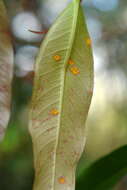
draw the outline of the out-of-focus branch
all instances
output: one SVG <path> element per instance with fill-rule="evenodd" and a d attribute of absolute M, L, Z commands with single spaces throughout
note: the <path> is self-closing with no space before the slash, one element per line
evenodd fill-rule
<path fill-rule="evenodd" d="M 20 0 L 21 2 L 21 6 L 22 6 L 24 10 L 29 10 L 36 11 L 37 7 L 37 0 Z"/>
<path fill-rule="evenodd" d="M 104 40 L 108 40 L 116 38 L 120 38 L 122 36 L 126 36 L 127 32 L 127 29 L 117 29 L 119 28 L 115 29 L 117 30 L 113 29 L 109 31 L 103 30 L 102 37 Z"/>

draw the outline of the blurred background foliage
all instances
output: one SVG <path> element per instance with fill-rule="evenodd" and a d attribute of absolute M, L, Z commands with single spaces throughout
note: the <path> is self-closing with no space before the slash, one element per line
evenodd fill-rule
<path fill-rule="evenodd" d="M 78 167 L 77 174 L 81 172 L 83 168 L 104 155 L 121 146 L 127 143 L 127 97 L 126 93 L 127 85 L 127 22 L 127 0 L 112 0 L 108 1 L 104 0 L 83 0 L 82 2 L 87 21 L 88 28 L 92 39 L 95 68 L 95 86 L 93 99 L 87 122 L 87 139 L 86 148 Z M 32 84 L 34 73 L 34 63 L 40 44 L 44 37 L 44 35 L 35 34 L 28 31 L 30 30 L 39 31 L 44 31 L 48 29 L 58 15 L 71 0 L 5 0 L 6 5 L 10 21 L 11 35 L 13 40 L 15 55 L 15 67 L 13 85 L 13 92 L 12 114 L 6 135 L 4 140 L 0 145 L 0 190 L 32 190 L 33 176 L 34 176 L 33 167 L 32 143 L 28 131 L 28 106 L 32 91 Z M 126 176 L 116 185 L 115 190 L 127 190 L 127 178 Z"/>

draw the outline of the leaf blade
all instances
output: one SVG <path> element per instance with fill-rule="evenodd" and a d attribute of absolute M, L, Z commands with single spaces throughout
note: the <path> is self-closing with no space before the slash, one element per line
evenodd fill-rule
<path fill-rule="evenodd" d="M 54 24 L 48 33 L 41 47 L 39 55 L 37 59 L 35 71 L 35 77 L 33 95 L 31 103 L 30 120 L 30 131 L 34 145 L 35 167 L 35 183 L 34 188 L 38 190 L 42 188 L 47 190 L 47 188 L 54 190 L 61 189 L 63 190 L 68 188 L 73 189 L 75 186 L 75 169 L 78 161 L 84 148 L 85 141 L 84 126 L 91 100 L 92 93 L 88 92 L 93 90 L 93 63 L 91 51 L 92 49 L 85 44 L 85 39 L 89 38 L 86 26 L 84 23 L 83 13 L 78 1 L 74 1 L 68 6 Z M 79 96 L 78 89 L 81 94 Z M 65 158 L 63 159 L 64 154 Z"/>
<path fill-rule="evenodd" d="M 0 141 L 3 139 L 7 125 L 9 120 L 10 115 L 10 111 L 11 93 L 11 86 L 13 71 L 13 52 L 12 43 L 9 30 L 9 26 L 7 14 L 6 9 L 2 0 L 0 2 Z"/>

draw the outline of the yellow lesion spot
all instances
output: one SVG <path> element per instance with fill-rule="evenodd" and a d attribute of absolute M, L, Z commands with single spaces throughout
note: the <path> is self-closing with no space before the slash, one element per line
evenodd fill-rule
<path fill-rule="evenodd" d="M 70 59 L 68 62 L 68 64 L 73 65 L 74 63 L 74 61 Z"/>
<path fill-rule="evenodd" d="M 87 45 L 90 46 L 92 45 L 92 42 L 90 38 L 86 38 L 88 39 L 85 39 Z"/>
<path fill-rule="evenodd" d="M 60 55 L 57 55 L 53 56 L 53 57 L 55 61 L 60 61 L 61 60 L 61 56 Z"/>
<path fill-rule="evenodd" d="M 58 180 L 59 183 L 61 184 L 65 184 L 66 182 L 65 177 L 61 176 Z"/>
<path fill-rule="evenodd" d="M 76 67 L 71 67 L 70 70 L 74 75 L 78 75 L 80 72 L 78 68 Z"/>
<path fill-rule="evenodd" d="M 50 112 L 51 115 L 56 116 L 60 113 L 59 112 L 57 109 L 52 109 Z"/>

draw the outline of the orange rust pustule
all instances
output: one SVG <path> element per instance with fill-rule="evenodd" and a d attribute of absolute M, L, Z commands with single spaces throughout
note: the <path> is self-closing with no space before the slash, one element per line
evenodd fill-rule
<path fill-rule="evenodd" d="M 53 56 L 53 57 L 55 61 L 60 61 L 61 60 L 61 56 L 60 55 L 57 55 Z"/>
<path fill-rule="evenodd" d="M 79 69 L 76 67 L 71 67 L 70 70 L 72 73 L 72 74 L 77 75 L 80 73 Z"/>
<path fill-rule="evenodd" d="M 65 184 L 66 182 L 65 177 L 61 176 L 58 180 L 59 183 L 61 184 Z"/>
<path fill-rule="evenodd" d="M 73 65 L 74 63 L 74 61 L 70 59 L 68 62 L 68 64 Z"/>
<path fill-rule="evenodd" d="M 52 109 L 50 112 L 51 115 L 53 116 L 57 116 L 59 113 L 60 112 L 56 109 Z"/>
<path fill-rule="evenodd" d="M 92 42 L 90 38 L 86 38 L 88 39 L 85 39 L 86 44 L 89 46 L 93 45 L 92 44 Z"/>

